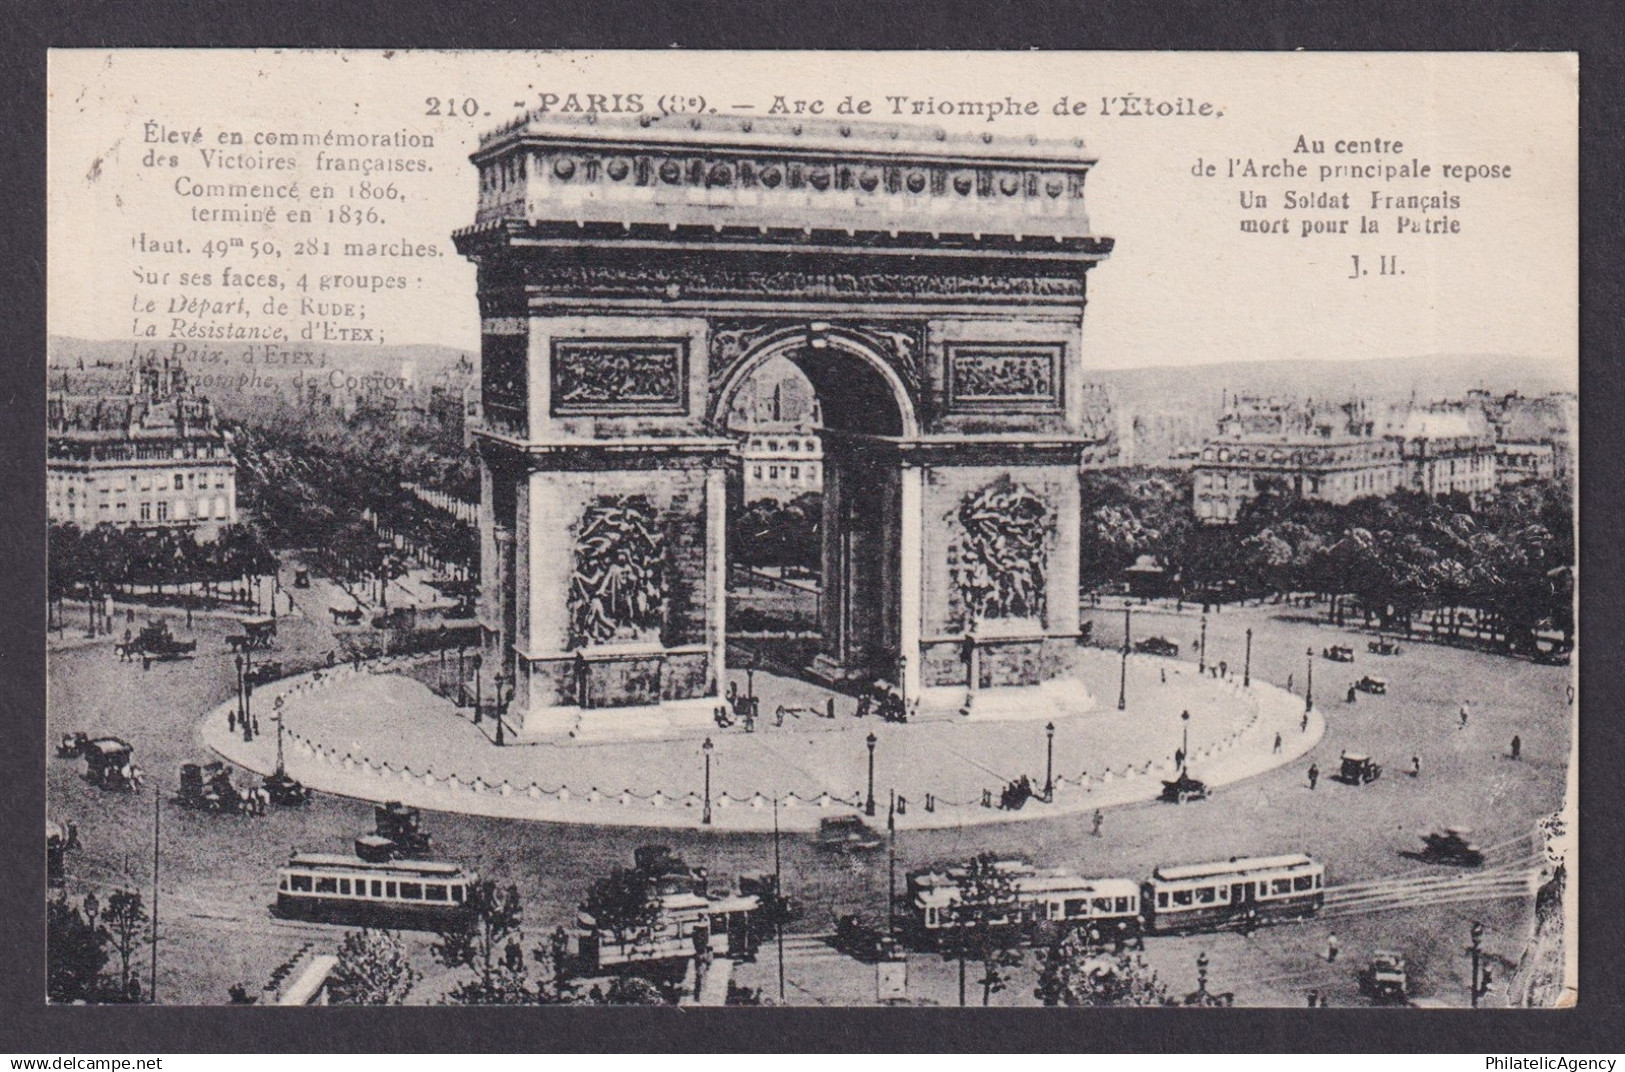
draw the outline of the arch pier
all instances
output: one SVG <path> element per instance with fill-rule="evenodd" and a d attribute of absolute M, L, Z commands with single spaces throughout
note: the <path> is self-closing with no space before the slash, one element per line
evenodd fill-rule
<path fill-rule="evenodd" d="M 738 446 L 725 430 L 730 397 L 757 367 L 778 355 L 797 363 L 818 392 L 824 417 L 823 640 L 817 668 L 827 678 L 890 679 L 912 700 L 940 691 L 1029 686 L 1069 674 L 1078 646 L 1079 460 L 1105 437 L 1108 408 L 1082 381 L 1086 271 L 1109 255 L 1113 240 L 1091 234 L 1082 193 L 1093 160 L 1080 145 L 873 125 L 678 117 L 613 120 L 530 114 L 487 135 L 472 158 L 481 178 L 477 221 L 454 236 L 459 252 L 476 262 L 482 334 L 480 565 L 484 687 L 509 705 L 509 725 L 544 734 L 593 708 L 711 709 L 726 674 L 726 500 Z"/>

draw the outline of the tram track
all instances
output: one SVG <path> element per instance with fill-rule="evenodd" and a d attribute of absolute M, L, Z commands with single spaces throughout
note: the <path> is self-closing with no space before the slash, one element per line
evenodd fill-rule
<path fill-rule="evenodd" d="M 1319 916 L 1330 917 L 1364 914 L 1426 906 L 1528 897 L 1534 896 L 1542 874 L 1539 867 L 1519 862 L 1474 874 L 1387 879 L 1328 888 Z"/>

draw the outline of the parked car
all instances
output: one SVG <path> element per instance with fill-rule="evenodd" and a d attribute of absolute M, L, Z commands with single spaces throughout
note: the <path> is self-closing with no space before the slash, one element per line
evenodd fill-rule
<path fill-rule="evenodd" d="M 1347 663 L 1354 661 L 1354 651 L 1352 647 L 1338 645 L 1334 645 L 1323 649 L 1323 657 L 1331 661 Z"/>
<path fill-rule="evenodd" d="M 1346 784 L 1358 786 L 1368 784 L 1380 777 L 1383 768 L 1366 755 L 1344 752 L 1341 757 L 1341 765 L 1336 777 Z"/>
<path fill-rule="evenodd" d="M 1386 694 L 1387 683 L 1384 679 L 1368 675 L 1355 682 L 1355 688 L 1360 691 L 1375 695 L 1381 695 Z"/>
<path fill-rule="evenodd" d="M 885 841 L 883 837 L 864 823 L 861 817 L 854 815 L 829 817 L 821 819 L 816 841 L 818 848 L 840 851 L 867 851 L 884 847 Z"/>
<path fill-rule="evenodd" d="M 1387 638 L 1380 637 L 1367 643 L 1368 652 L 1381 655 L 1398 655 L 1402 652 L 1398 642 Z"/>
<path fill-rule="evenodd" d="M 1134 650 L 1139 653 L 1170 657 L 1176 657 L 1179 653 L 1179 645 L 1160 636 L 1153 636 L 1141 640 L 1134 644 Z"/>

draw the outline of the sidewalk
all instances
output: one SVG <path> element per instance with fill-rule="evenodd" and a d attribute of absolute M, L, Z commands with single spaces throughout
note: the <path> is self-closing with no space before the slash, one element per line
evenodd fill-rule
<path fill-rule="evenodd" d="M 754 734 L 710 727 L 676 739 L 578 742 L 565 738 L 497 749 L 482 726 L 408 676 L 403 658 L 315 672 L 259 688 L 253 696 L 262 734 L 250 744 L 227 729 L 233 698 L 206 714 L 200 731 L 208 746 L 235 763 L 265 774 L 275 767 L 275 703 L 282 701 L 287 772 L 317 790 L 372 800 L 398 799 L 426 808 L 547 821 L 624 826 L 703 827 L 706 757 L 701 740 L 710 739 L 711 825 L 722 830 L 771 831 L 776 797 L 781 829 L 814 830 L 823 817 L 864 809 L 868 791 L 868 734 L 873 733 L 876 823 L 883 823 L 891 790 L 907 801 L 899 827 L 921 829 L 1053 817 L 1153 799 L 1177 772 L 1172 758 L 1181 741 L 1181 710 L 1191 710 L 1189 772 L 1212 786 L 1225 785 L 1298 759 L 1318 741 L 1325 727 L 1317 714 L 1301 732 L 1302 701 L 1273 686 L 1199 677 L 1187 663 L 1137 655 L 1129 661 L 1129 705 L 1121 712 L 1108 702 L 1054 721 L 1054 802 L 1032 801 L 1016 812 L 981 805 L 987 792 L 996 804 L 1003 786 L 1023 774 L 1041 791 L 1046 773 L 1046 728 L 1032 720 L 962 718 L 897 725 L 849 717 L 760 726 Z M 1083 652 L 1085 679 L 1115 693 L 1119 659 L 1108 652 Z M 757 688 L 768 711 L 779 679 L 758 671 Z M 1272 752 L 1277 732 L 1284 740 L 1281 754 Z"/>

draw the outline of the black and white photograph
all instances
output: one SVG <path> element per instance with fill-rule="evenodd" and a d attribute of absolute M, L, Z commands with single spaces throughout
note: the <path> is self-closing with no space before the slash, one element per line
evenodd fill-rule
<path fill-rule="evenodd" d="M 31 964 L 41 1005 L 796 1006 L 1563 1009 L 1579 1002 L 1578 59 L 1573 53 L 514 52 L 58 49 L 48 57 L 46 491 L 48 524 L 44 963 Z"/>

